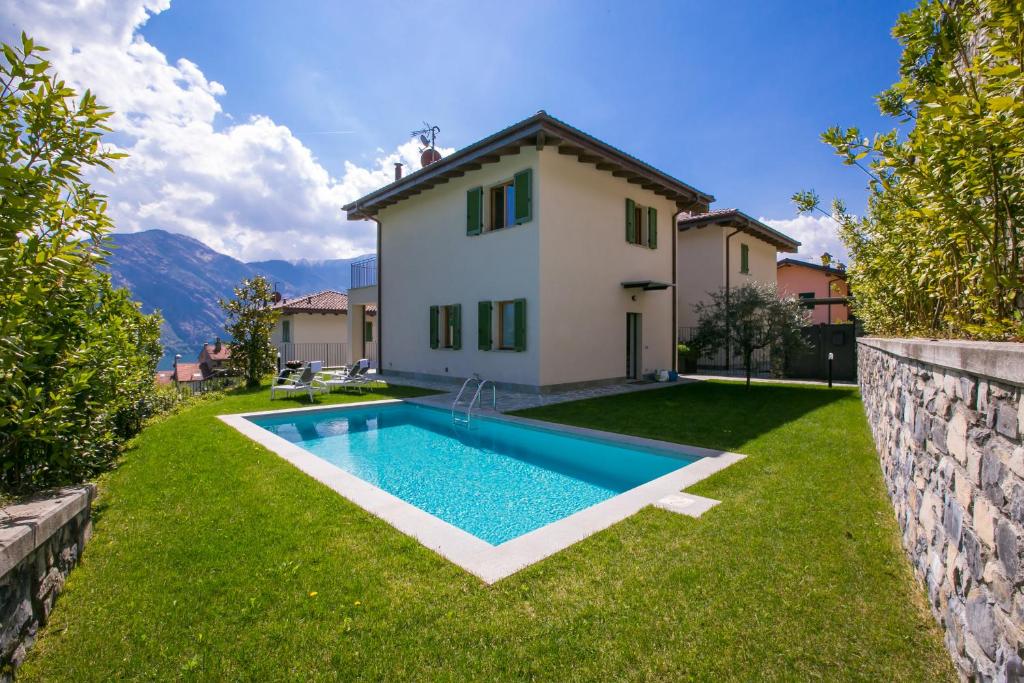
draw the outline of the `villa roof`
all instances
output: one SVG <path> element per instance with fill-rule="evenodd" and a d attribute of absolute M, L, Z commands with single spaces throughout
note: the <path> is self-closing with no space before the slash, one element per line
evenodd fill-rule
<path fill-rule="evenodd" d="M 173 377 L 173 370 L 164 370 L 155 372 L 155 380 L 157 384 L 171 384 Z"/>
<path fill-rule="evenodd" d="M 844 268 L 840 268 L 789 258 L 777 261 L 777 268 L 781 268 L 787 266 L 798 266 L 820 271 L 838 277 L 845 279 L 847 278 L 847 272 Z"/>
<path fill-rule="evenodd" d="M 349 306 L 347 293 L 331 290 L 322 291 L 297 297 L 283 299 L 272 306 L 272 308 L 281 310 L 284 314 L 297 313 L 347 314 Z M 375 305 L 366 305 L 366 312 L 371 315 L 377 310 Z"/>
<path fill-rule="evenodd" d="M 201 367 L 199 363 L 185 363 L 179 361 L 176 366 L 175 373 L 178 382 L 185 382 L 202 380 L 204 376 Z"/>
<path fill-rule="evenodd" d="M 231 350 L 228 344 L 221 342 L 219 352 L 217 349 L 217 343 L 205 343 L 203 349 L 209 359 L 215 361 L 221 361 L 229 359 L 231 355 Z"/>
<path fill-rule="evenodd" d="M 677 224 L 680 231 L 705 227 L 709 225 L 732 227 L 772 245 L 779 251 L 791 253 L 795 253 L 801 243 L 742 212 L 737 209 L 731 208 L 716 210 L 680 218 Z"/>
<path fill-rule="evenodd" d="M 546 146 L 556 147 L 560 154 L 576 156 L 581 163 L 588 163 L 676 202 L 680 206 L 706 205 L 714 201 L 714 197 L 693 187 L 606 143 L 542 111 L 438 160 L 344 206 L 350 220 L 361 220 L 376 215 L 381 209 L 488 164 L 496 162 L 504 155 L 517 154 L 523 146 L 535 146 L 539 151 Z"/>

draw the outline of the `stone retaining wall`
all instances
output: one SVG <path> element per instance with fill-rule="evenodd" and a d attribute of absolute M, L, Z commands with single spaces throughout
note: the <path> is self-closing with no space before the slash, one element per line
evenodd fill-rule
<path fill-rule="evenodd" d="M 1024 680 L 1024 446 L 1021 441 L 1024 430 L 1024 344 L 902 340 L 860 338 L 858 372 L 863 400 L 895 512 L 903 534 L 903 544 L 927 592 L 932 611 L 945 630 L 945 642 L 962 677 L 983 680 Z"/>
<path fill-rule="evenodd" d="M 91 504 L 95 491 L 94 485 L 63 489 L 24 503 L 0 509 L 0 683 L 9 683 L 34 641 L 38 629 L 45 624 L 68 574 L 76 564 L 91 533 Z"/>

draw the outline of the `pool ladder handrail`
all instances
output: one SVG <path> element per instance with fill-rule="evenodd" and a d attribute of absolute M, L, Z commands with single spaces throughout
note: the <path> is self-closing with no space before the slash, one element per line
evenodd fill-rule
<path fill-rule="evenodd" d="M 468 427 L 471 423 L 472 413 L 474 405 L 479 405 L 481 398 L 481 394 L 485 386 L 490 384 L 492 391 L 492 409 L 496 410 L 496 388 L 494 382 L 490 380 L 483 379 L 476 373 L 465 380 L 452 405 L 452 420 L 453 424 L 463 424 Z M 476 389 L 466 408 L 464 416 L 457 416 L 456 411 L 459 406 L 460 401 L 467 388 L 474 382 L 476 383 Z"/>

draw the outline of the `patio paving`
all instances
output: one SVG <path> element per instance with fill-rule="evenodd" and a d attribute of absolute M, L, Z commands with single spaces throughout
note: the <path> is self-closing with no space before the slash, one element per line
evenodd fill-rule
<path fill-rule="evenodd" d="M 680 378 L 679 382 L 639 382 L 633 381 L 547 393 L 518 392 L 498 389 L 496 399 L 496 412 L 503 413 L 566 402 L 664 388 L 676 384 L 689 383 L 700 380 Z M 390 385 L 410 386 L 440 391 L 444 393 L 407 400 L 441 408 L 450 409 L 462 384 L 455 385 L 449 382 L 389 377 L 384 382 Z M 489 401 L 482 396 L 480 414 L 492 412 Z"/>

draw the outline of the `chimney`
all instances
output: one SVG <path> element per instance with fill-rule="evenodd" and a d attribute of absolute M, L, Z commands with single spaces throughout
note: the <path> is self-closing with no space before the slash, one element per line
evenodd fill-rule
<path fill-rule="evenodd" d="M 394 180 L 397 181 L 402 178 L 403 166 L 402 162 L 397 162 L 393 165 L 395 166 L 394 173 Z"/>
<path fill-rule="evenodd" d="M 218 335 L 215 340 L 214 348 L 214 352 L 219 354 L 222 349 L 222 342 Z"/>

